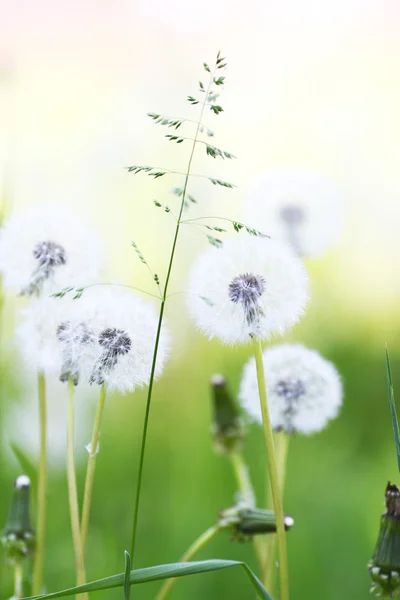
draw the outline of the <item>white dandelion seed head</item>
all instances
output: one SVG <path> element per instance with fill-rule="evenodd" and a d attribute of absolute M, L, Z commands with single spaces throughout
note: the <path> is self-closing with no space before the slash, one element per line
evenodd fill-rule
<path fill-rule="evenodd" d="M 244 206 L 244 222 L 250 225 L 254 224 L 259 230 L 277 239 L 290 244 L 302 256 L 319 256 L 333 246 L 339 236 L 343 222 L 343 203 L 341 195 L 333 183 L 322 175 L 298 171 L 277 172 L 267 173 L 260 177 L 251 190 Z"/>
<path fill-rule="evenodd" d="M 69 334 L 66 344 L 71 341 L 77 360 L 81 379 L 90 383 L 100 385 L 104 383 L 109 389 L 116 389 L 122 392 L 127 392 L 148 384 L 150 376 L 158 322 L 158 316 L 153 306 L 139 297 L 133 291 L 117 286 L 96 286 L 85 291 L 80 299 L 73 301 L 73 309 L 70 316 Z M 157 378 L 162 372 L 168 355 L 170 335 L 167 328 L 163 327 L 160 339 L 155 375 Z M 78 330 L 84 334 L 76 344 Z"/>
<path fill-rule="evenodd" d="M 100 242 L 89 226 L 82 222 L 81 218 L 66 211 L 49 206 L 40 206 L 12 216 L 4 222 L 0 235 L 0 267 L 5 287 L 14 289 L 22 295 L 35 295 L 41 292 L 48 293 L 69 286 L 92 283 L 98 277 L 102 264 L 103 253 Z"/>
<path fill-rule="evenodd" d="M 300 344 L 282 344 L 266 349 L 263 353 L 263 358 L 271 424 L 275 431 L 283 430 L 287 433 L 294 433 L 311 434 L 322 430 L 330 420 L 336 417 L 342 403 L 342 385 L 340 377 L 334 365 L 325 359 L 316 350 L 311 350 Z M 253 358 L 245 365 L 242 378 L 239 395 L 240 402 L 251 418 L 261 423 L 262 419 L 258 390 L 255 359 Z"/>
<path fill-rule="evenodd" d="M 47 296 L 39 296 L 31 299 L 26 307 L 21 310 L 19 322 L 16 331 L 16 336 L 21 355 L 25 364 L 32 369 L 51 375 L 61 375 L 64 359 L 63 353 L 64 347 L 59 338 L 61 329 L 65 323 L 72 308 L 72 300 L 67 296 L 63 298 L 54 298 Z"/>
<path fill-rule="evenodd" d="M 238 236 L 225 241 L 221 249 L 210 248 L 197 260 L 190 275 L 188 301 L 190 312 L 200 330 L 210 338 L 216 337 L 227 343 L 244 343 L 249 341 L 251 336 L 267 340 L 274 334 L 282 334 L 297 322 L 303 311 L 308 299 L 307 288 L 308 279 L 303 263 L 288 246 L 271 239 L 251 236 Z"/>

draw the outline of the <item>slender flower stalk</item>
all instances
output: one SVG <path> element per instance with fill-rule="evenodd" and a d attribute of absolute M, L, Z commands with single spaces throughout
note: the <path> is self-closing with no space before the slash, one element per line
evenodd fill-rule
<path fill-rule="evenodd" d="M 67 469 L 68 491 L 72 537 L 73 541 L 77 585 L 83 585 L 86 580 L 83 549 L 82 546 L 79 522 L 79 512 L 74 451 L 74 392 L 75 386 L 71 378 L 68 382 L 68 408 L 67 431 Z M 87 600 L 88 596 L 87 593 L 80 595 L 83 600 Z"/>
<path fill-rule="evenodd" d="M 186 562 L 191 561 L 196 554 L 219 532 L 221 528 L 217 523 L 204 532 L 189 548 L 183 555 L 180 560 L 180 562 Z M 166 580 L 157 596 L 156 595 L 156 600 L 165 600 L 165 599 L 176 581 L 176 578 L 171 578 Z"/>
<path fill-rule="evenodd" d="M 32 590 L 32 595 L 36 595 L 40 594 L 42 586 L 44 565 L 45 545 L 46 523 L 47 487 L 47 418 L 46 395 L 46 384 L 44 372 L 38 372 L 38 379 L 39 422 L 40 436 L 39 478 L 38 483 L 37 508 L 36 528 L 37 530 L 35 559 L 34 564 Z"/>
<path fill-rule="evenodd" d="M 233 450 L 229 455 L 241 497 L 241 501 L 253 508 L 256 506 L 256 500 L 253 487 L 250 478 L 248 468 L 244 460 L 241 452 Z M 262 570 L 266 562 L 266 557 L 264 544 L 258 536 L 254 536 L 253 541 L 257 559 Z"/>
<path fill-rule="evenodd" d="M 276 516 L 279 565 L 280 593 L 280 600 L 289 600 L 289 584 L 286 543 L 283 507 L 280 489 L 273 436 L 268 407 L 262 350 L 262 346 L 260 340 L 253 338 L 253 343 L 256 365 L 258 386 L 263 423 L 264 434 L 267 450 L 269 475 L 274 509 Z"/>
<path fill-rule="evenodd" d="M 23 568 L 22 563 L 18 562 L 15 564 L 14 571 L 14 599 L 19 599 L 23 597 L 24 596 L 23 591 Z"/>
<path fill-rule="evenodd" d="M 283 498 L 283 492 L 285 483 L 287 459 L 289 444 L 289 436 L 285 431 L 281 431 L 274 434 L 274 439 L 278 477 L 279 488 Z M 273 568 L 276 544 L 276 535 L 271 535 L 267 537 L 267 543 L 265 561 L 263 566 L 264 576 L 264 583 L 271 595 L 273 595 L 274 579 L 273 574 L 275 573 Z M 268 493 L 270 493 L 270 486 L 268 486 Z"/>
<path fill-rule="evenodd" d="M 137 528 L 144 461 L 148 427 L 150 412 L 153 388 L 160 338 L 168 290 L 180 229 L 184 207 L 186 202 L 187 188 L 193 159 L 201 127 L 201 124 L 209 93 L 214 77 L 214 71 L 210 75 L 209 83 L 203 101 L 190 154 L 183 187 L 179 212 L 177 218 L 175 232 L 172 245 L 169 263 L 161 300 L 157 331 L 147 397 L 140 452 L 137 485 L 135 501 L 130 555 L 133 565 L 137 532 Z"/>
<path fill-rule="evenodd" d="M 106 388 L 103 382 L 100 388 L 100 394 L 96 412 L 91 442 L 89 448 L 89 458 L 87 468 L 83 503 L 81 527 L 81 542 L 84 555 L 85 553 L 87 542 L 90 515 L 92 495 L 97 453 L 100 435 L 100 431 L 106 396 Z"/>

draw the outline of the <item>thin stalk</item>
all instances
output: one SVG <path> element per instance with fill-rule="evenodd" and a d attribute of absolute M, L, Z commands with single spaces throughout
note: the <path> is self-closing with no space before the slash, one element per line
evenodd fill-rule
<path fill-rule="evenodd" d="M 75 387 L 73 382 L 70 378 L 68 381 L 68 408 L 67 431 L 67 471 L 68 491 L 70 515 L 71 527 L 75 560 L 76 578 L 77 585 L 83 585 L 86 581 L 84 558 L 79 525 L 79 512 L 74 451 L 74 391 Z M 82 599 L 88 599 L 88 593 L 80 594 Z"/>
<path fill-rule="evenodd" d="M 179 563 L 180 562 L 187 562 L 191 561 L 197 552 L 202 548 L 218 533 L 220 529 L 218 525 L 214 525 L 204 532 L 189 548 L 180 559 Z M 166 580 L 157 596 L 156 595 L 156 600 L 164 600 L 176 581 L 176 578 L 171 578 Z"/>
<path fill-rule="evenodd" d="M 92 495 L 96 463 L 97 451 L 104 408 L 106 396 L 106 388 L 104 384 L 102 384 L 96 411 L 95 420 L 92 435 L 88 462 L 86 475 L 84 495 L 81 525 L 81 542 L 84 555 L 85 555 L 88 533 L 91 507 Z"/>
<path fill-rule="evenodd" d="M 32 589 L 32 595 L 38 595 L 41 591 L 43 579 L 45 544 L 46 522 L 47 488 L 47 418 L 46 395 L 46 383 L 44 373 L 38 372 L 38 391 L 39 425 L 40 448 L 37 503 L 36 534 L 36 547 L 34 563 Z"/>
<path fill-rule="evenodd" d="M 22 563 L 18 561 L 15 565 L 14 570 L 14 597 L 15 599 L 19 599 L 23 598 L 23 570 Z"/>
<path fill-rule="evenodd" d="M 268 407 L 266 386 L 261 342 L 253 337 L 253 343 L 256 365 L 258 386 L 263 423 L 264 435 L 266 444 L 271 491 L 276 518 L 279 565 L 280 593 L 280 600 L 289 600 L 289 584 L 286 543 L 282 499 L 280 491 L 273 436 Z"/>
<path fill-rule="evenodd" d="M 154 350 L 147 397 L 139 461 L 138 478 L 135 501 L 130 555 L 133 566 L 135 549 L 140 501 L 140 497 L 142 481 L 145 451 L 153 388 L 161 330 L 162 326 L 167 295 L 179 233 L 184 206 L 186 198 L 186 193 L 193 159 L 206 102 L 204 101 L 202 105 L 199 119 L 197 123 L 197 127 L 188 163 L 183 190 L 181 203 L 176 226 L 164 288 L 161 300 L 159 316 Z M 214 73 L 210 77 L 207 93 L 212 83 Z"/>
<path fill-rule="evenodd" d="M 289 443 L 289 436 L 286 432 L 282 431 L 274 434 L 274 439 L 278 474 L 279 488 L 283 496 L 285 482 L 287 459 Z M 274 581 L 274 571 L 273 567 L 276 548 L 276 535 L 270 535 L 267 539 L 267 543 L 265 561 L 263 569 L 264 573 L 263 577 L 265 585 L 271 595 L 273 595 Z M 270 485 L 268 491 L 270 494 Z"/>
<path fill-rule="evenodd" d="M 237 482 L 238 487 L 242 500 L 251 507 L 256 507 L 256 500 L 253 487 L 250 478 L 248 468 L 243 458 L 243 455 L 239 452 L 234 450 L 229 453 L 234 472 Z M 259 536 L 255 535 L 253 539 L 254 546 L 258 562 L 261 570 L 265 564 L 265 559 L 266 559 L 263 541 Z"/>

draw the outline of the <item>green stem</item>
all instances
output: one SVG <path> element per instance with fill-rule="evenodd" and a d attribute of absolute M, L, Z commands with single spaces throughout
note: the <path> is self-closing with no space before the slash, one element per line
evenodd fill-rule
<path fill-rule="evenodd" d="M 286 432 L 282 431 L 274 434 L 275 447 L 279 486 L 283 498 L 283 493 L 285 482 L 287 460 L 289 441 L 289 436 Z M 271 595 L 273 595 L 274 581 L 274 570 L 273 568 L 276 544 L 276 535 L 267 536 L 267 543 L 265 560 L 264 565 L 264 579 L 265 585 Z"/>
<path fill-rule="evenodd" d="M 246 465 L 241 453 L 236 450 L 232 450 L 229 454 L 239 489 L 242 501 L 252 507 L 256 507 L 256 501 L 254 491 L 250 479 L 247 465 Z"/>
<path fill-rule="evenodd" d="M 268 466 L 273 503 L 276 517 L 278 548 L 280 589 L 280 600 L 289 600 L 289 584 L 286 543 L 282 499 L 280 491 L 273 436 L 268 407 L 266 386 L 261 342 L 253 337 L 253 343 L 256 365 L 258 386 L 263 423 L 264 434 L 267 450 Z"/>
<path fill-rule="evenodd" d="M 101 385 L 99 399 L 96 412 L 94 425 L 92 435 L 86 476 L 85 485 L 81 525 L 81 540 L 84 556 L 86 549 L 89 525 L 93 487 L 96 463 L 97 451 L 99 442 L 100 432 L 106 396 L 106 388 L 104 384 Z"/>
<path fill-rule="evenodd" d="M 210 86 L 212 85 L 214 73 L 210 76 L 210 81 L 207 89 L 199 118 L 186 173 L 180 208 L 177 221 L 165 283 L 161 301 L 157 330 L 151 370 L 145 412 L 139 461 L 138 474 L 138 478 L 135 501 L 130 555 L 133 566 L 136 541 L 137 529 L 144 461 L 148 427 L 152 395 L 158 352 L 161 331 L 167 295 L 180 228 L 183 211 L 185 204 L 186 194 L 193 158 L 200 129 L 202 119 Z"/>
<path fill-rule="evenodd" d="M 204 532 L 189 548 L 180 559 L 179 563 L 180 562 L 187 562 L 191 561 L 196 553 L 202 548 L 218 533 L 220 529 L 218 525 L 214 525 Z M 171 578 L 166 580 L 157 596 L 156 595 L 156 600 L 164 600 L 176 581 L 176 578 Z"/>
<path fill-rule="evenodd" d="M 242 500 L 251 507 L 256 507 L 256 500 L 253 487 L 250 478 L 248 468 L 241 453 L 233 449 L 229 454 L 235 475 Z M 256 535 L 252 537 L 258 562 L 262 570 L 265 561 L 265 551 L 262 539 Z"/>
<path fill-rule="evenodd" d="M 33 574 L 32 591 L 32 595 L 38 595 L 41 591 L 43 579 L 45 542 L 46 523 L 47 485 L 47 432 L 46 385 L 45 376 L 43 372 L 38 372 L 38 393 L 39 415 L 40 445 L 39 468 L 37 502 L 36 537 L 36 547 Z"/>
<path fill-rule="evenodd" d="M 22 563 L 18 561 L 15 565 L 14 570 L 14 598 L 18 599 L 23 598 L 23 570 Z"/>
<path fill-rule="evenodd" d="M 73 382 L 70 378 L 68 381 L 68 408 L 67 431 L 67 471 L 68 491 L 70 515 L 72 537 L 73 541 L 77 585 L 83 585 L 86 581 L 84 558 L 79 525 L 79 512 L 74 451 L 74 393 L 75 387 Z M 81 595 L 82 599 L 88 597 L 87 593 Z"/>

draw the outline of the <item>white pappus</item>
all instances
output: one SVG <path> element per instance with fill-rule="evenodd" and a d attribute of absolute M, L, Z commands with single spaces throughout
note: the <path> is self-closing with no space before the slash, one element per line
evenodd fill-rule
<path fill-rule="evenodd" d="M 342 385 L 340 377 L 334 365 L 322 357 L 317 351 L 309 349 L 301 344 L 280 344 L 266 349 L 263 353 L 263 358 L 270 416 L 272 428 L 276 431 L 282 430 L 289 434 L 295 433 L 312 434 L 322 430 L 330 420 L 336 417 L 342 403 Z M 239 399 L 243 407 L 252 419 L 260 423 L 262 422 L 256 371 L 255 359 L 251 358 L 244 368 L 240 388 Z"/>
<path fill-rule="evenodd" d="M 303 263 L 288 246 L 265 237 L 249 236 L 232 237 L 226 241 L 221 249 L 211 248 L 198 258 L 191 271 L 188 289 L 188 304 L 190 313 L 200 330 L 210 338 L 216 337 L 227 343 L 247 343 L 252 336 L 261 339 L 268 339 L 274 334 L 282 334 L 297 322 L 303 312 L 308 299 L 308 279 Z"/>
<path fill-rule="evenodd" d="M 253 186 L 244 205 L 243 219 L 247 224 L 256 226 L 263 232 L 275 238 L 288 243 L 303 257 L 319 256 L 333 246 L 340 234 L 343 222 L 343 202 L 341 194 L 332 182 L 323 176 L 318 174 L 299 171 L 283 171 L 267 173 L 261 176 Z"/>

